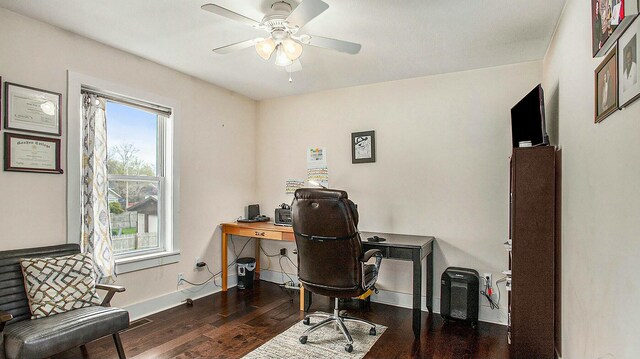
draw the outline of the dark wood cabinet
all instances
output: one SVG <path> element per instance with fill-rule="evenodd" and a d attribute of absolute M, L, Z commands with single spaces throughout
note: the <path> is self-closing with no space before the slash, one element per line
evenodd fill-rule
<path fill-rule="evenodd" d="M 514 148 L 511 160 L 511 172 L 510 235 L 512 242 L 510 255 L 511 289 L 509 296 L 509 308 L 510 322 L 509 330 L 512 358 L 554 358 L 554 317 L 555 306 L 554 289 L 555 273 L 556 203 L 556 149 L 552 146 L 526 148 Z"/>

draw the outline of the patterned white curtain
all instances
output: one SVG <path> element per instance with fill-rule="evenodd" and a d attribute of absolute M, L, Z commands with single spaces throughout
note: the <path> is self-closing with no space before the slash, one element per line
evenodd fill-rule
<path fill-rule="evenodd" d="M 83 94 L 82 155 L 82 229 L 81 248 L 83 253 L 90 253 L 93 258 L 98 282 L 108 282 L 115 280 L 115 265 L 112 248 L 108 199 L 107 156 L 107 140 L 105 106 L 105 100 L 93 94 Z"/>

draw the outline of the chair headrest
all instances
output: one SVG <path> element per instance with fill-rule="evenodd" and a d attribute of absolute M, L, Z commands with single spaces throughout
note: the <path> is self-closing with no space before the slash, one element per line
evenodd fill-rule
<path fill-rule="evenodd" d="M 344 199 L 348 199 L 348 195 L 346 191 L 338 190 L 327 189 L 311 188 L 301 188 L 295 191 L 295 199 L 334 199 L 339 200 Z"/>
<path fill-rule="evenodd" d="M 301 188 L 296 190 L 294 197 L 294 203 L 299 200 L 317 200 L 343 202 L 346 206 L 351 215 L 351 218 L 355 227 L 357 227 L 359 222 L 359 214 L 356 206 L 352 201 L 348 199 L 347 191 L 331 189 L 309 188 Z"/>

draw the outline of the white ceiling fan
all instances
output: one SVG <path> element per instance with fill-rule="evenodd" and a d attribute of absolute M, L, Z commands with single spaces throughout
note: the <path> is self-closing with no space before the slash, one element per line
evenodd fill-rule
<path fill-rule="evenodd" d="M 269 60 L 274 52 L 276 53 L 275 64 L 286 68 L 288 72 L 294 72 L 302 69 L 299 59 L 303 51 L 303 45 L 307 45 L 330 49 L 349 54 L 357 54 L 361 48 L 361 44 L 307 34 L 298 35 L 298 31 L 310 21 L 328 9 L 329 5 L 320 0 L 304 0 L 292 11 L 292 5 L 284 1 L 279 1 L 272 4 L 270 12 L 264 16 L 261 21 L 257 21 L 233 11 L 214 4 L 205 4 L 201 8 L 206 11 L 246 24 L 255 28 L 267 31 L 270 35 L 269 37 L 252 39 L 212 49 L 215 53 L 226 54 L 253 46 L 255 46 L 256 52 L 265 60 Z"/>

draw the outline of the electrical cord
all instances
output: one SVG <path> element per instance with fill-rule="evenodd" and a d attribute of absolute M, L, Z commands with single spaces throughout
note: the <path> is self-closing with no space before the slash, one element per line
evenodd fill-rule
<path fill-rule="evenodd" d="M 214 274 L 210 269 L 207 263 L 205 261 L 205 265 L 207 270 L 211 275 L 208 279 L 203 282 L 199 283 L 194 283 L 189 281 L 185 279 L 182 279 L 183 282 L 190 284 L 194 286 L 201 286 L 206 284 L 213 280 L 215 286 L 222 287 L 216 283 L 215 278 L 221 274 L 222 274 L 222 270 Z M 251 237 L 245 243 L 241 248 L 240 253 L 236 254 L 236 250 L 234 241 L 232 239 L 231 241 L 233 249 L 234 257 L 234 261 L 227 266 L 228 268 L 236 264 L 239 257 L 242 253 L 250 241 L 255 238 Z"/>
<path fill-rule="evenodd" d="M 497 302 L 494 301 L 490 293 L 491 285 L 485 278 L 485 289 L 484 291 L 480 291 L 481 295 L 482 295 L 488 300 L 490 307 L 492 310 L 499 309 L 499 296 Z M 497 287 L 497 282 L 496 285 Z M 499 292 L 499 287 L 498 290 Z"/>
<path fill-rule="evenodd" d="M 267 253 L 261 245 L 259 247 L 261 251 L 267 258 L 267 266 L 263 269 L 268 270 L 271 266 L 271 262 L 270 258 L 279 256 L 281 254 L 273 254 L 271 255 Z"/>
<path fill-rule="evenodd" d="M 297 269 L 298 269 L 298 267 L 287 255 L 286 257 L 293 266 Z"/>
<path fill-rule="evenodd" d="M 279 262 L 280 267 L 283 274 L 283 283 L 284 281 L 284 275 L 286 275 L 289 279 L 292 284 L 294 284 L 295 283 L 291 276 L 284 270 L 282 263 L 282 258 L 285 257 L 289 258 L 288 257 L 283 255 L 280 255 Z"/>
<path fill-rule="evenodd" d="M 285 274 L 289 279 L 292 286 L 295 282 L 291 276 L 284 270 L 282 263 L 283 256 L 285 258 L 297 269 L 297 265 L 287 256 L 279 253 L 275 254 L 268 254 L 260 244 L 260 249 L 268 259 L 268 263 L 267 270 L 271 265 L 270 258 L 279 257 L 279 260 L 278 260 L 282 275 L 282 282 L 284 283 L 279 284 L 280 288 L 284 290 L 283 286 L 287 284 L 284 280 Z M 212 272 L 208 264 L 205 261 L 205 267 L 211 276 L 203 282 L 195 283 L 185 279 L 181 280 L 193 286 L 201 286 L 213 281 L 214 285 L 218 287 L 222 287 L 216 282 L 216 278 L 222 274 L 222 270 L 216 273 Z M 226 267 L 229 268 L 236 264 L 239 257 L 245 249 L 248 244 L 255 237 L 250 237 L 241 248 L 239 253 L 236 253 L 235 241 L 231 240 L 232 248 L 234 256 L 234 260 Z M 292 294 L 287 290 L 286 292 L 292 300 Z"/>

